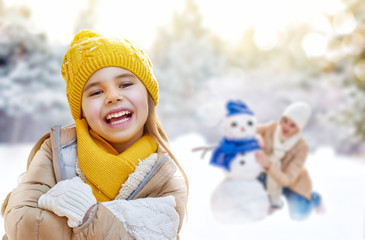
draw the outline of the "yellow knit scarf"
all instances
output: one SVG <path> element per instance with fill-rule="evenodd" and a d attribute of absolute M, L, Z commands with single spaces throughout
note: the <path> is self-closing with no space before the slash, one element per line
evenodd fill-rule
<path fill-rule="evenodd" d="M 157 144 L 153 138 L 149 135 L 145 135 L 123 152 L 119 154 L 110 144 L 91 129 L 89 130 L 88 125 L 85 119 L 76 119 L 77 146 L 78 158 L 80 168 L 87 178 L 86 183 L 91 186 L 94 195 L 98 202 L 109 201 L 114 199 L 119 192 L 122 185 L 127 179 L 129 174 L 133 173 L 140 160 L 142 160 L 148 157 L 153 153 L 157 151 Z"/>

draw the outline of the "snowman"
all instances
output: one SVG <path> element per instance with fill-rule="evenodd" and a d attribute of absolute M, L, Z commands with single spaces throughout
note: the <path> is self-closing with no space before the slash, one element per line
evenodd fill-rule
<path fill-rule="evenodd" d="M 262 185 L 257 179 L 258 175 L 263 171 L 260 165 L 256 162 L 255 153 L 260 148 L 255 138 L 256 130 L 256 119 L 252 111 L 241 101 L 229 101 L 227 104 L 228 113 L 223 122 L 224 137 L 218 147 L 215 148 L 210 161 L 211 164 L 222 168 L 225 174 L 225 178 L 216 188 L 213 192 L 211 198 L 211 205 L 213 214 L 216 219 L 224 223 L 238 223 L 254 221 L 262 219 L 267 216 L 269 207 L 269 200 L 267 194 Z"/>

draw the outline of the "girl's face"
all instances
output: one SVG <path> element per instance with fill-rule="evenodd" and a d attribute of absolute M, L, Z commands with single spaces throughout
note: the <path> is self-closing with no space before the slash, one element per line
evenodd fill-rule
<path fill-rule="evenodd" d="M 148 94 L 147 90 L 141 81 L 132 73 L 125 69 L 117 67 L 106 67 L 95 72 L 86 83 L 83 90 L 82 99 L 82 110 L 83 116 L 86 120 L 90 128 L 110 143 L 118 152 L 122 152 L 143 136 L 144 126 L 148 116 Z"/>
<path fill-rule="evenodd" d="M 281 132 L 283 137 L 288 138 L 292 136 L 298 132 L 299 130 L 298 126 L 296 125 L 294 121 L 293 121 L 289 118 L 284 116 L 281 121 Z"/>

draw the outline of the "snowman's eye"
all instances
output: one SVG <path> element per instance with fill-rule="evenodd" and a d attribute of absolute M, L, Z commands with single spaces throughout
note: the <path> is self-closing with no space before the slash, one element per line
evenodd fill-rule
<path fill-rule="evenodd" d="M 243 161 L 242 159 L 240 162 L 241 165 L 244 165 L 245 163 L 244 159 Z"/>
<path fill-rule="evenodd" d="M 231 127 L 236 127 L 237 125 L 237 123 L 236 122 L 232 122 L 231 125 Z"/>
<path fill-rule="evenodd" d="M 252 121 L 248 121 L 248 125 L 251 126 L 253 125 L 253 122 Z"/>

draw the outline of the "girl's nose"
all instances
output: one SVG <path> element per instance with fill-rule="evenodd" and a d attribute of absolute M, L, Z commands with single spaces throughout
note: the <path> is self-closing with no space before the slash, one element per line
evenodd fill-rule
<path fill-rule="evenodd" d="M 121 96 L 121 94 L 117 92 L 113 92 L 109 94 L 108 95 L 105 102 L 107 103 L 105 104 L 111 104 L 116 102 L 120 102 L 123 101 L 123 96 Z"/>

